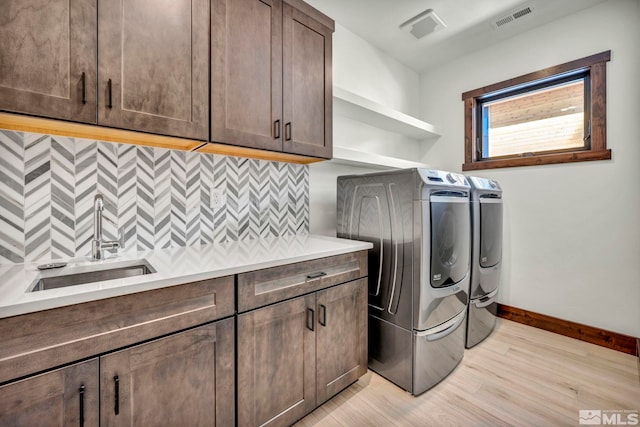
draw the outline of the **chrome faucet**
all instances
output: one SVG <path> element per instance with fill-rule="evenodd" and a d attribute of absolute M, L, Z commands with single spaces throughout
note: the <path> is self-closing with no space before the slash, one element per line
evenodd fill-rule
<path fill-rule="evenodd" d="M 116 251 L 120 248 L 124 248 L 124 236 L 121 232 L 119 241 L 103 241 L 102 236 L 102 224 L 104 205 L 103 195 L 97 193 L 94 199 L 94 233 L 92 241 L 92 247 L 91 260 L 94 261 L 100 260 L 104 258 L 103 250 Z"/>

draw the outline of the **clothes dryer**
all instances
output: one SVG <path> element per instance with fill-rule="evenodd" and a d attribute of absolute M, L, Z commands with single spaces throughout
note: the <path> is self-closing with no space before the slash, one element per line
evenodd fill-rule
<path fill-rule="evenodd" d="M 432 387 L 448 375 L 462 359 L 465 345 L 465 320 L 467 312 L 471 243 L 469 196 L 471 187 L 464 175 L 429 169 L 411 169 L 362 175 L 338 177 L 337 235 L 341 237 L 372 242 L 374 246 L 369 255 L 369 368 L 415 395 L 419 394 Z"/>
<path fill-rule="evenodd" d="M 466 332 L 466 347 L 471 348 L 488 337 L 495 327 L 497 314 L 497 299 L 500 280 L 502 259 L 503 218 L 502 190 L 498 182 L 490 179 L 475 177 L 468 177 L 471 187 L 472 249 L 470 296 L 467 319 Z"/>

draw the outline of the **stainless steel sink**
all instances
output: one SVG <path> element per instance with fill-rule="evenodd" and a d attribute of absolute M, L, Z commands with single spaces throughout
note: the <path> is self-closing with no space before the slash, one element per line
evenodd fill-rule
<path fill-rule="evenodd" d="M 156 270 L 145 260 L 143 259 L 96 265 L 86 265 L 74 267 L 67 267 L 57 270 L 43 271 L 39 279 L 29 291 L 30 292 L 40 291 L 84 284 L 102 281 L 125 278 L 156 273 Z"/>

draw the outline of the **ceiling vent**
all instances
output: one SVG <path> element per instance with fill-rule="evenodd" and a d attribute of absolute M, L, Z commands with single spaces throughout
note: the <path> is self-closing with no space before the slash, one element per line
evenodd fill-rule
<path fill-rule="evenodd" d="M 439 17 L 433 9 L 428 9 L 423 12 L 406 21 L 400 25 L 400 29 L 413 35 L 417 40 L 427 35 L 440 30 L 446 27 L 446 25 L 443 20 Z"/>
<path fill-rule="evenodd" d="M 529 5 L 527 6 L 521 7 L 514 11 L 506 15 L 501 16 L 498 18 L 493 20 L 492 27 L 497 30 L 502 28 L 516 21 L 532 14 L 534 10 L 534 5 Z"/>

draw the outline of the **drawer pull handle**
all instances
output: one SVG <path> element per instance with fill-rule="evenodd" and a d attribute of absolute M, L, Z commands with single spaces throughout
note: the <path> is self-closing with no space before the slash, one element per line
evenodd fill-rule
<path fill-rule="evenodd" d="M 114 411 L 115 415 L 119 415 L 119 379 L 118 375 L 117 375 L 113 377 L 114 383 L 115 392 L 114 395 Z"/>
<path fill-rule="evenodd" d="M 311 308 L 307 308 L 307 326 L 311 331 L 315 331 L 315 311 Z"/>
<path fill-rule="evenodd" d="M 292 138 L 291 129 L 292 131 L 292 126 L 291 122 L 289 122 L 285 124 L 285 139 L 286 141 L 290 141 Z"/>
<path fill-rule="evenodd" d="M 84 427 L 84 400 L 85 386 L 82 384 L 79 388 L 79 423 L 80 427 Z"/>
<path fill-rule="evenodd" d="M 326 306 L 322 304 L 319 305 L 321 311 L 319 313 L 319 323 L 324 327 L 326 327 Z"/>
<path fill-rule="evenodd" d="M 108 79 L 108 84 L 107 82 L 108 88 L 108 104 L 107 106 L 110 110 L 112 107 L 112 80 L 110 79 Z"/>
<path fill-rule="evenodd" d="M 327 273 L 323 272 L 318 272 L 314 273 L 307 275 L 307 279 L 316 279 L 327 275 Z"/>
<path fill-rule="evenodd" d="M 82 103 L 85 104 L 86 104 L 86 76 L 85 72 L 82 72 L 81 76 L 82 88 Z"/>
<path fill-rule="evenodd" d="M 279 139 L 281 135 L 279 134 L 281 133 L 280 126 L 280 121 L 279 119 L 274 122 L 274 139 Z"/>

